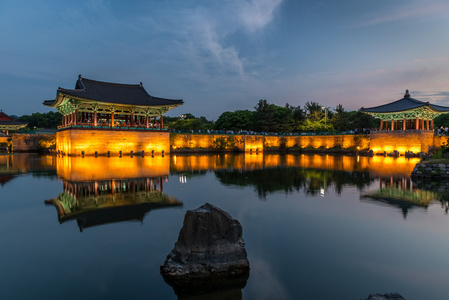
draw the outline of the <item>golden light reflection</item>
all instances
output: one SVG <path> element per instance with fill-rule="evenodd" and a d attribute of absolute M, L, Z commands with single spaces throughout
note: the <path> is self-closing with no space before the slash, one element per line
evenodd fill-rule
<path fill-rule="evenodd" d="M 396 175 L 409 177 L 415 165 L 419 162 L 419 158 L 391 157 L 376 156 L 372 157 L 362 156 L 343 156 L 321 155 L 309 155 L 303 154 L 299 155 L 287 154 L 289 155 L 247 153 L 238 155 L 209 155 L 187 156 L 172 156 L 171 161 L 170 170 L 179 172 L 186 171 L 213 170 L 229 168 L 244 170 L 248 170 L 268 168 L 273 168 L 278 166 L 295 167 L 311 169 L 335 170 L 348 172 L 359 171 L 368 172 L 376 176 L 384 176 Z"/>
<path fill-rule="evenodd" d="M 64 156 L 56 158 L 56 167 L 58 176 L 70 181 L 89 181 L 113 179 L 120 179 L 139 178 L 169 176 L 170 156 L 158 156 L 132 157 L 128 156 L 120 157 L 91 157 Z"/>

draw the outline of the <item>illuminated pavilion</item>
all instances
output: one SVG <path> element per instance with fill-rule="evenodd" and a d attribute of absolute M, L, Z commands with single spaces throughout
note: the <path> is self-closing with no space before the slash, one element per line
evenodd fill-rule
<path fill-rule="evenodd" d="M 369 114 L 380 120 L 380 130 L 434 130 L 434 119 L 440 115 L 449 112 L 449 107 L 447 107 L 431 104 L 428 102 L 423 102 L 413 98 L 411 98 L 408 90 L 407 89 L 403 98 L 393 102 L 379 106 L 361 109 L 362 112 Z"/>
<path fill-rule="evenodd" d="M 70 155 L 81 155 L 108 154 L 112 155 L 147 152 L 169 152 L 169 132 L 163 128 L 163 115 L 170 110 L 183 104 L 183 100 L 176 100 L 154 97 L 147 93 L 141 84 L 124 84 L 104 82 L 87 79 L 79 75 L 75 89 L 68 89 L 58 88 L 55 100 L 44 101 L 44 105 L 56 108 L 62 115 L 62 125 L 58 127 L 56 147 L 59 152 Z"/>
<path fill-rule="evenodd" d="M 449 113 L 449 107 L 431 104 L 428 102 L 424 102 L 410 97 L 409 91 L 406 90 L 404 97 L 396 101 L 379 106 L 361 109 L 362 112 L 369 114 L 380 120 L 380 131 L 371 131 L 370 136 L 370 149 L 376 153 L 383 152 L 391 152 L 395 150 L 402 154 L 410 151 L 416 153 L 423 152 L 427 153 L 435 148 L 434 137 L 434 119 L 442 114 Z"/>
<path fill-rule="evenodd" d="M 16 131 L 27 126 L 27 123 L 25 122 L 18 121 L 4 113 L 1 109 L 0 111 L 0 132 L 4 132 L 8 137 L 10 131 Z"/>

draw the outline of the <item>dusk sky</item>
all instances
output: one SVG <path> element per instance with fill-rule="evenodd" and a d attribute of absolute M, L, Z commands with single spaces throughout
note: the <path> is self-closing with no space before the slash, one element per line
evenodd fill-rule
<path fill-rule="evenodd" d="M 307 101 L 314 101 L 331 108 L 341 104 L 348 110 L 379 105 L 402 98 L 406 89 L 418 100 L 449 106 L 449 0 L 336 0 L 316 1 L 284 0 L 182 0 L 178 1 L 148 0 L 125 1 L 1 0 L 0 5 L 0 55 L 0 108 L 7 114 L 20 115 L 55 110 L 41 105 L 44 100 L 55 99 L 57 87 L 74 88 L 78 74 L 89 79 L 121 83 L 141 83 L 152 96 L 184 100 L 185 104 L 169 112 L 169 117 L 187 113 L 216 120 L 222 112 L 244 109 L 253 110 L 260 98 L 281 106 L 287 104 L 303 107 Z"/>

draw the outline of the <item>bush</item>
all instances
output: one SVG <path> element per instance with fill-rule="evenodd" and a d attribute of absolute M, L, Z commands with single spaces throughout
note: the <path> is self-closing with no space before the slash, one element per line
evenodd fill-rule
<path fill-rule="evenodd" d="M 234 151 L 238 150 L 236 146 L 235 140 L 231 137 L 217 137 L 213 142 L 213 147 L 218 150 L 234 150 Z"/>

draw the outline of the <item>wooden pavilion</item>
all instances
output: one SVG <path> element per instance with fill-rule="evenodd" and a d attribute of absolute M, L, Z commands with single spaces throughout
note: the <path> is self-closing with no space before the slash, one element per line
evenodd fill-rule
<path fill-rule="evenodd" d="M 56 108 L 63 115 L 62 125 L 58 127 L 57 140 L 57 150 L 65 154 L 74 155 L 80 155 L 109 154 L 113 155 L 145 152 L 169 152 L 169 134 L 163 126 L 163 115 L 170 110 L 183 104 L 183 100 L 176 100 L 154 97 L 147 93 L 142 84 L 124 84 L 105 82 L 87 79 L 79 75 L 74 89 L 58 88 L 55 100 L 44 101 L 44 105 Z"/>
<path fill-rule="evenodd" d="M 402 154 L 408 152 L 412 152 L 416 153 L 423 152 L 427 153 L 437 147 L 442 143 L 434 141 L 434 119 L 441 114 L 449 113 L 449 107 L 431 104 L 428 102 L 424 102 L 410 97 L 409 91 L 406 90 L 404 97 L 396 101 L 375 107 L 365 108 L 361 108 L 362 112 L 369 114 L 380 120 L 380 126 L 379 131 L 371 131 L 370 136 L 370 149 L 376 153 L 381 152 L 390 152 L 397 151 Z"/>
<path fill-rule="evenodd" d="M 361 111 L 380 119 L 380 130 L 434 130 L 434 119 L 440 115 L 445 113 L 449 113 L 449 107 L 447 107 L 431 104 L 428 102 L 423 102 L 413 98 L 411 98 L 408 90 L 406 90 L 404 97 L 396 101 L 375 107 L 366 108 L 362 108 Z"/>
<path fill-rule="evenodd" d="M 9 135 L 10 131 L 16 131 L 27 126 L 27 124 L 28 123 L 19 121 L 11 117 L 6 114 L 1 110 L 0 111 L 0 132 L 4 132 L 7 136 Z"/>

